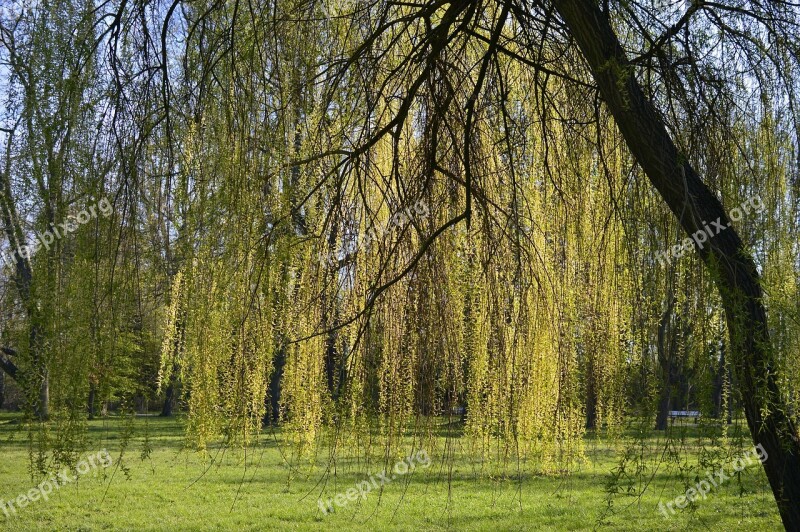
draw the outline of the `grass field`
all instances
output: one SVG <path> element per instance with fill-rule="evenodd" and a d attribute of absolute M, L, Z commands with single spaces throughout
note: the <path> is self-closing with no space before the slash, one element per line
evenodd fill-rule
<path fill-rule="evenodd" d="M 384 463 L 364 464 L 340 458 L 323 489 L 324 451 L 314 471 L 283 459 L 289 452 L 280 435 L 267 431 L 258 444 L 246 450 L 215 448 L 205 455 L 186 449 L 180 419 L 135 418 L 122 460 L 120 454 L 126 422 L 114 417 L 90 422 L 83 458 L 107 448 L 114 463 L 106 468 L 96 462 L 59 489 L 5 515 L 0 508 L 0 530 L 493 530 L 688 530 L 781 530 L 779 517 L 766 478 L 757 460 L 735 477 L 725 480 L 701 499 L 668 519 L 658 510 L 658 503 L 672 501 L 692 486 L 679 478 L 678 468 L 653 468 L 655 455 L 664 449 L 664 436 L 648 435 L 635 453 L 648 458 L 649 469 L 637 470 L 635 461 L 627 463 L 625 472 L 650 481 L 644 495 L 636 495 L 636 480 L 629 495 L 625 475 L 620 475 L 620 494 L 613 498 L 613 512 L 609 512 L 607 488 L 611 471 L 617 469 L 624 452 L 633 452 L 629 443 L 586 438 L 586 460 L 569 475 L 515 474 L 515 465 L 508 467 L 507 475 L 480 474 L 463 438 L 447 439 L 444 432 L 426 443 L 429 463 L 379 486 Z M 27 434 L 17 415 L 0 413 L 0 499 L 8 501 L 26 493 L 46 479 L 39 474 L 31 476 Z M 687 427 L 676 441 L 687 450 L 686 464 L 698 464 L 697 429 Z M 347 502 L 325 515 L 317 502 L 322 492 L 325 499 Z M 346 491 L 362 483 L 364 498 L 347 501 Z M 716 471 L 720 465 L 730 474 L 733 466 L 724 461 L 699 468 Z"/>

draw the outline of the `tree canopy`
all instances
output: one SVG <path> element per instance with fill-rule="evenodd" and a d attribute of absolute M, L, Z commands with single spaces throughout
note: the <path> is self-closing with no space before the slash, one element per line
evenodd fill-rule
<path fill-rule="evenodd" d="M 86 414 L 179 396 L 188 414 L 187 438 L 200 449 L 217 440 L 244 445 L 270 424 L 289 436 L 296 461 L 346 440 L 397 455 L 405 437 L 425 438 L 438 415 L 464 419 L 464 432 L 493 472 L 524 456 L 528 467 L 553 474 L 581 463 L 587 431 L 615 438 L 632 418 L 660 426 L 670 409 L 698 410 L 717 420 L 742 410 L 755 443 L 762 443 L 772 457 L 764 464 L 786 529 L 800 528 L 800 337 L 799 156 L 800 5 L 783 1 L 546 0 L 396 2 L 379 0 L 108 0 L 41 0 L 9 3 L 0 12 L 0 139 L 0 213 L 5 236 L 1 367 L 23 392 L 37 454 L 78 446 Z M 44 418 L 56 424 L 60 437 L 51 436 Z"/>

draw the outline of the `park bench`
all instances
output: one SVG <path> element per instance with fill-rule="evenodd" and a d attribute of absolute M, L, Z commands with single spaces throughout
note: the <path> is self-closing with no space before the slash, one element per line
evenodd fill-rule
<path fill-rule="evenodd" d="M 701 414 L 699 411 L 679 410 L 674 411 L 669 411 L 669 415 L 670 419 L 681 418 L 694 418 L 694 421 L 697 422 L 697 418 L 699 418 Z"/>

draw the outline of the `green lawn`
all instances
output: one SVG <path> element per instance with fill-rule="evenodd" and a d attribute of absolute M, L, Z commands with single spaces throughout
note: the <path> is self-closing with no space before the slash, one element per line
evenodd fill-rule
<path fill-rule="evenodd" d="M 431 467 L 420 467 L 376 489 L 384 463 L 369 464 L 338 458 L 335 475 L 328 476 L 323 498 L 334 498 L 370 478 L 375 478 L 366 497 L 349 503 L 324 516 L 318 505 L 325 461 L 320 455 L 319 466 L 309 473 L 308 464 L 286 463 L 291 452 L 279 435 L 266 430 L 258 445 L 247 449 L 211 449 L 211 457 L 185 449 L 181 420 L 138 417 L 121 462 L 119 456 L 125 424 L 119 417 L 90 422 L 84 457 L 107 448 L 115 462 L 105 469 L 96 463 L 90 471 L 41 499 L 31 502 L 7 519 L 0 508 L 0 530 L 412 530 L 580 530 L 589 529 L 628 530 L 778 530 L 782 527 L 767 482 L 757 461 L 710 492 L 705 499 L 667 519 L 658 510 L 658 503 L 671 501 L 687 490 L 674 467 L 669 474 L 666 466 L 653 469 L 653 457 L 664 448 L 663 436 L 650 435 L 634 454 L 648 458 L 648 467 L 637 476 L 636 461 L 628 462 L 625 470 L 633 475 L 633 492 L 641 479 L 650 479 L 645 495 L 628 494 L 624 474 L 618 484 L 622 493 L 613 498 L 613 512 L 609 512 L 607 488 L 609 475 L 632 444 L 586 438 L 586 460 L 568 476 L 534 474 L 535 466 L 522 464 L 524 473 L 518 476 L 516 462 L 507 466 L 505 475 L 479 473 L 479 463 L 468 450 L 467 440 L 444 432 L 425 443 Z M 0 413 L 0 499 L 7 501 L 27 493 L 44 479 L 30 474 L 27 433 L 18 415 Z M 689 428 L 685 438 L 675 440 L 688 451 L 688 464 L 697 464 L 697 429 Z M 728 471 L 732 468 L 724 460 L 720 462 Z"/>

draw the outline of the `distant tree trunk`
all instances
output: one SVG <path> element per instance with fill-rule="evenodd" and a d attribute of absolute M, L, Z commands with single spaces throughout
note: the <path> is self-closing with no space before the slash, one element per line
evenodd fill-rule
<path fill-rule="evenodd" d="M 33 339 L 34 335 L 36 340 L 31 343 L 32 346 L 34 367 L 38 370 L 36 375 L 38 379 L 38 396 L 35 402 L 34 415 L 41 421 L 45 421 L 49 419 L 49 373 L 47 365 L 44 359 L 43 349 L 39 341 L 38 328 L 35 328 L 31 335 Z"/>
<path fill-rule="evenodd" d="M 669 414 L 672 397 L 672 392 L 675 370 L 676 355 L 675 344 L 671 333 L 673 329 L 670 325 L 675 300 L 674 296 L 670 293 L 666 310 L 662 316 L 659 325 L 657 342 L 658 360 L 662 375 L 661 389 L 656 418 L 655 430 L 666 430 L 668 426 Z M 667 345 L 668 337 L 669 332 L 669 345 Z"/>
<path fill-rule="evenodd" d="M 725 347 L 723 343 L 720 352 L 720 356 L 714 379 L 714 386 L 712 398 L 712 417 L 715 419 L 720 419 L 723 414 L 723 394 L 726 368 L 725 361 Z"/>
<path fill-rule="evenodd" d="M 90 386 L 89 393 L 87 401 L 87 409 L 88 419 L 91 420 L 95 418 L 96 412 L 96 386 L 94 382 L 90 382 Z"/>
<path fill-rule="evenodd" d="M 586 401 L 586 430 L 595 430 L 597 422 L 597 400 L 596 389 L 593 376 L 588 376 L 587 382 Z"/>
<path fill-rule="evenodd" d="M 326 377 L 327 389 L 335 405 L 337 403 L 341 389 L 344 383 L 344 377 L 341 373 L 344 363 L 342 354 L 337 347 L 338 332 L 334 330 L 330 330 L 326 335 L 325 348 L 324 369 Z M 331 298 L 330 305 L 325 308 L 334 308 L 333 312 L 334 316 L 329 325 L 329 329 L 333 329 L 338 323 L 338 309 L 335 308 L 336 302 Z M 339 275 L 337 270 L 333 275 Z"/>
<path fill-rule="evenodd" d="M 288 340 L 282 333 L 279 333 L 274 340 L 277 346 L 274 352 L 272 373 L 270 379 L 268 391 L 268 396 L 269 405 L 262 422 L 263 426 L 272 425 L 277 426 L 280 421 L 280 409 L 282 381 L 287 358 Z M 284 263 L 281 268 L 280 278 L 281 278 L 280 286 L 287 286 L 290 282 L 290 274 L 288 269 Z M 277 289 L 273 296 L 277 299 L 279 297 Z M 300 272 L 296 272 L 299 280 Z"/>
<path fill-rule="evenodd" d="M 672 384 L 669 376 L 669 372 L 665 373 L 658 405 L 658 409 L 656 419 L 655 430 L 663 431 L 668 428 L 669 415 L 671 400 L 671 392 Z"/>
<path fill-rule="evenodd" d="M 753 442 L 762 445 L 769 458 L 763 462 L 785 529 L 800 531 L 800 439 L 776 380 L 777 363 L 770 342 L 760 280 L 755 264 L 716 196 L 703 182 L 684 156 L 679 152 L 654 106 L 646 97 L 634 75 L 634 70 L 611 25 L 594 0 L 554 0 L 554 4 L 589 65 L 603 98 L 633 155 L 688 235 L 704 231 L 704 225 L 712 221 L 721 222 L 728 229 L 708 240 L 698 252 L 708 266 L 722 298 L 730 337 L 730 357 Z"/>
<path fill-rule="evenodd" d="M 595 365 L 592 353 L 584 353 L 587 360 L 585 373 L 586 385 L 586 421 L 585 428 L 588 430 L 595 430 L 597 423 L 597 386 L 595 374 Z"/>
<path fill-rule="evenodd" d="M 160 417 L 171 417 L 173 414 L 174 402 L 175 394 L 176 382 L 174 378 L 170 378 L 170 382 L 165 391 L 165 397 L 160 415 Z"/>
<path fill-rule="evenodd" d="M 730 393 L 727 401 L 727 423 L 728 425 L 732 424 L 733 420 L 733 409 L 734 404 L 735 394 Z M 727 373 L 729 386 L 729 390 L 733 390 L 733 377 L 732 370 L 728 366 Z"/>
<path fill-rule="evenodd" d="M 273 360 L 273 369 L 269 385 L 269 395 L 270 409 L 261 423 L 278 425 L 280 419 L 280 404 L 282 380 L 287 357 L 287 348 L 285 338 L 281 338 Z M 308 226 L 304 212 L 301 208 L 301 166 L 295 163 L 290 170 L 289 189 L 289 200 L 293 231 L 296 236 L 305 237 L 308 233 Z M 303 106 L 306 75 L 301 66 L 297 65 L 294 74 L 298 77 L 292 80 L 294 87 L 293 145 L 295 157 L 299 157 L 302 148 L 303 136 L 302 124 L 304 112 Z M 327 370 L 327 359 L 335 349 L 335 341 L 329 345 L 325 356 Z M 284 266 L 281 276 L 284 281 L 288 283 L 288 271 Z M 295 289 L 291 299 L 296 300 L 299 292 L 299 286 L 295 284 Z M 302 275 L 298 270 L 295 283 L 298 283 Z"/>
<path fill-rule="evenodd" d="M 5 385 L 5 373 L 4 371 L 0 371 L 0 409 L 2 408 L 4 403 Z"/>
<path fill-rule="evenodd" d="M 286 354 L 285 347 L 281 346 L 277 351 L 274 360 L 274 367 L 273 372 L 270 378 L 269 390 L 270 410 L 268 414 L 269 418 L 268 423 L 276 426 L 280 420 L 280 410 L 281 388 L 283 374 L 286 361 Z"/>
<path fill-rule="evenodd" d="M 329 332 L 326 336 L 325 356 L 324 365 L 328 391 L 334 403 L 337 401 L 339 393 L 339 361 L 340 357 L 336 345 L 337 336 L 335 332 Z"/>
<path fill-rule="evenodd" d="M 337 331 L 331 330 L 326 336 L 325 372 L 328 386 L 328 392 L 333 396 L 336 389 L 335 375 L 337 366 L 338 352 L 336 345 L 337 337 Z M 334 208 L 332 215 L 331 213 L 332 222 L 327 238 L 327 242 L 329 253 L 333 253 L 336 248 L 338 216 L 337 209 Z M 328 304 L 322 308 L 333 308 L 334 317 L 330 324 L 331 329 L 336 326 L 338 319 L 338 308 L 334 297 L 329 296 L 326 290 L 323 294 L 323 301 Z M 334 261 L 334 257 L 329 256 L 324 267 L 329 267 Z M 340 274 L 337 267 L 330 274 L 335 278 Z M 332 284 L 336 287 L 336 282 Z"/>
<path fill-rule="evenodd" d="M 35 414 L 38 419 L 42 421 L 45 421 L 49 419 L 49 373 L 45 367 L 39 386 L 39 391 L 37 407 L 35 410 Z"/>

